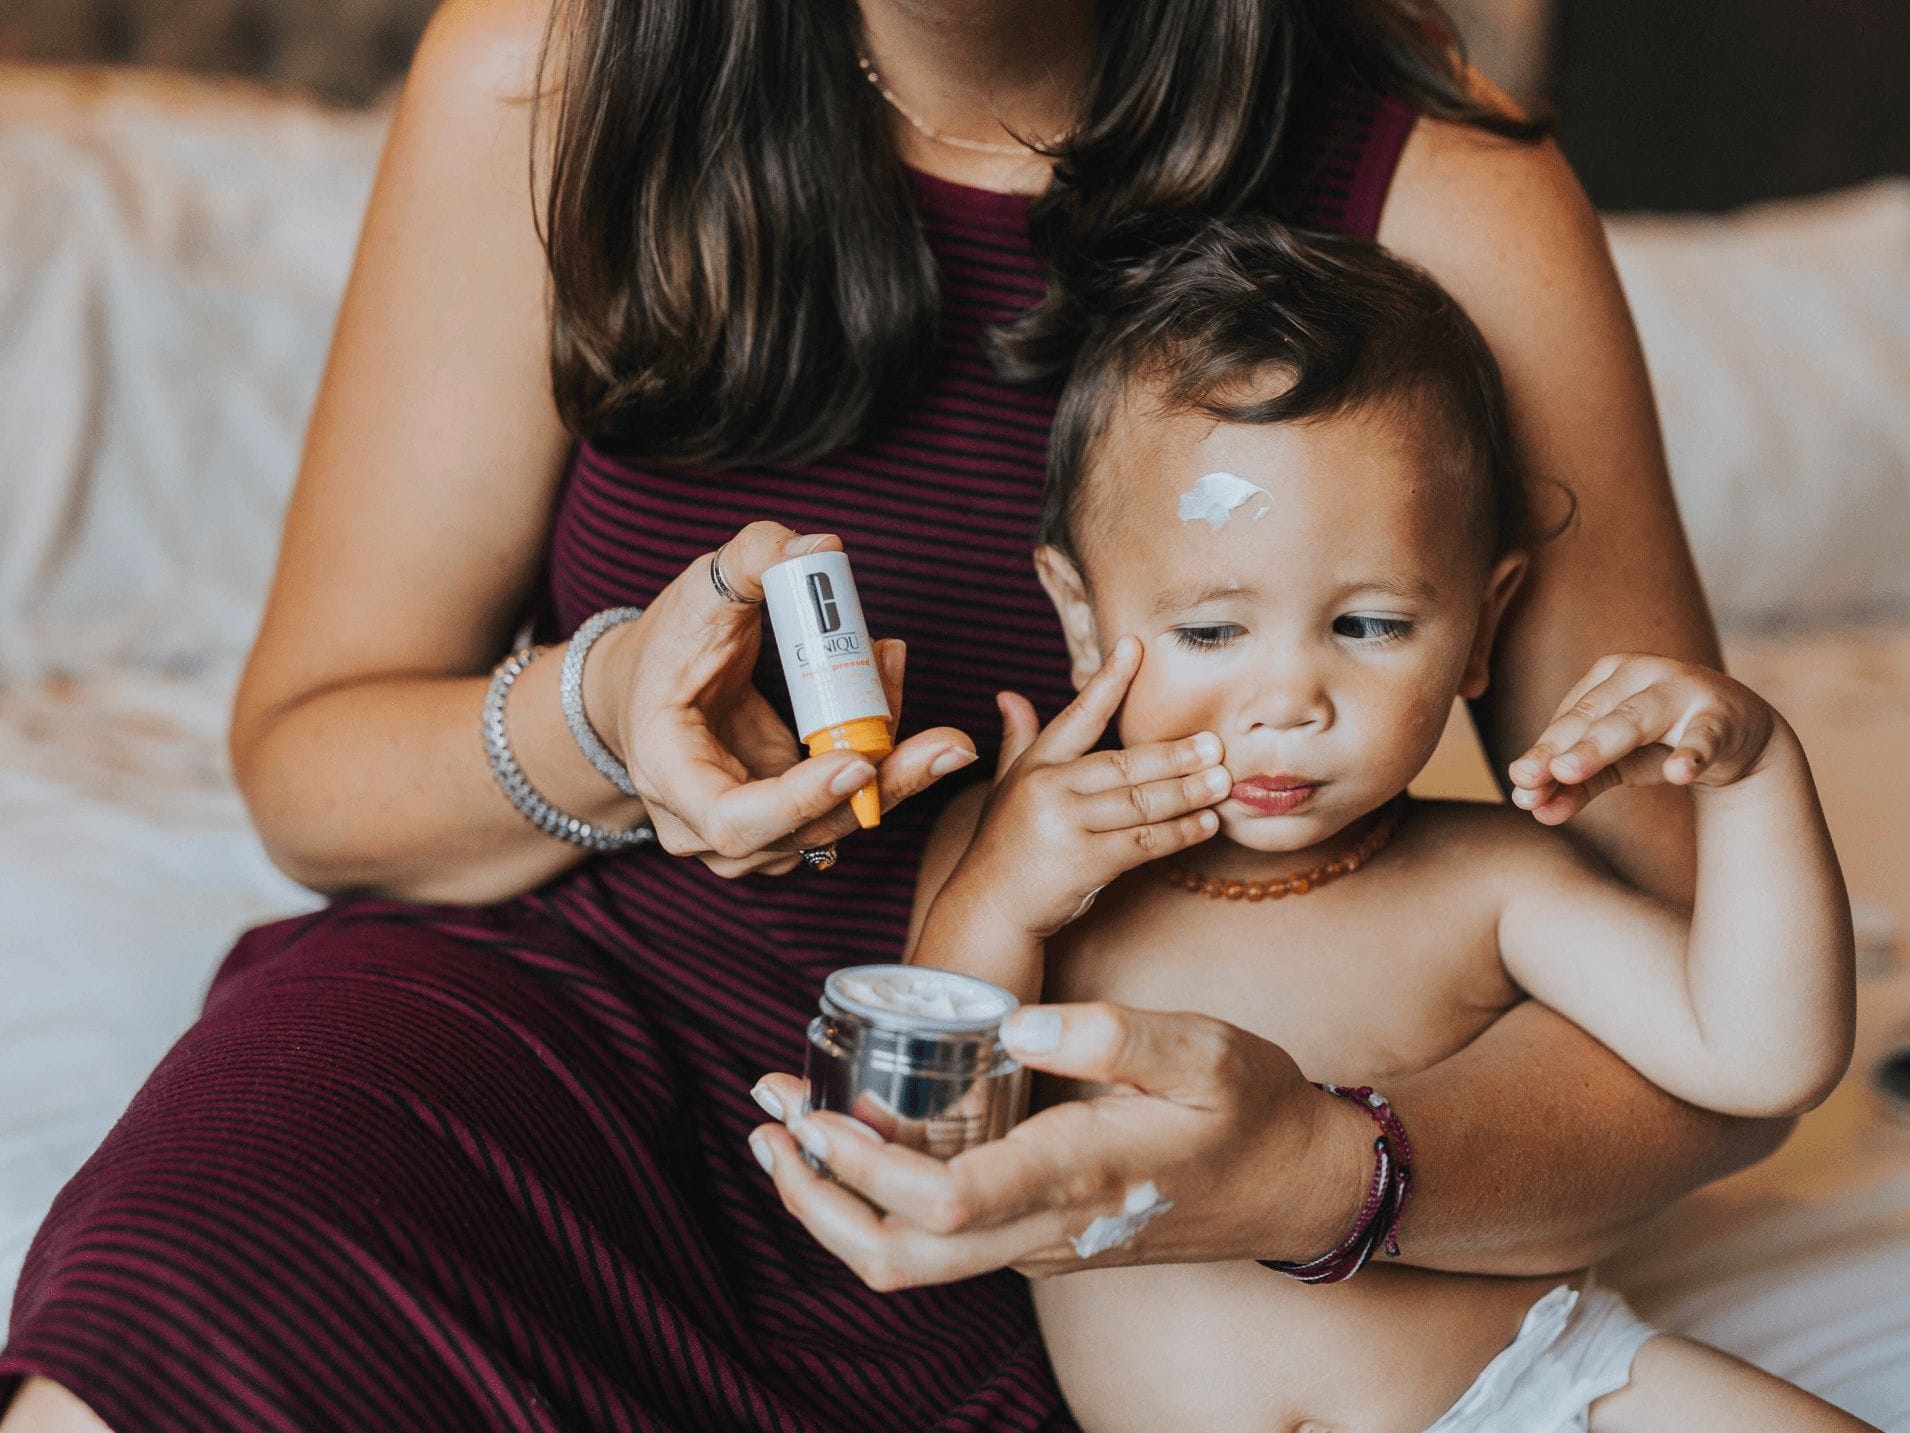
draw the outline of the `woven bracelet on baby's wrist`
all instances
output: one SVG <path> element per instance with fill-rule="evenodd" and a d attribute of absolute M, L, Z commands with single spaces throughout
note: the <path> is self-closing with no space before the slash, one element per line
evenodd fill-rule
<path fill-rule="evenodd" d="M 506 699 L 519 676 L 541 654 L 538 648 L 529 646 L 503 661 L 494 672 L 483 707 L 482 720 L 484 741 L 492 775 L 512 806 L 532 825 L 549 835 L 597 853 L 610 853 L 653 843 L 656 839 L 654 828 L 646 823 L 624 831 L 600 827 L 569 814 L 552 805 L 533 788 L 512 754 L 505 723 Z"/>
<path fill-rule="evenodd" d="M 1405 1129 L 1387 1100 L 1369 1087 L 1344 1087 L 1322 1082 L 1318 1089 L 1360 1105 L 1380 1129 L 1374 1142 L 1375 1166 L 1372 1182 L 1351 1228 L 1335 1247 L 1317 1258 L 1300 1263 L 1269 1260 L 1257 1261 L 1267 1267 L 1302 1282 L 1320 1284 L 1341 1282 L 1359 1272 L 1382 1247 L 1390 1258 L 1400 1254 L 1397 1236 L 1401 1215 L 1411 1187 L 1412 1153 Z"/>

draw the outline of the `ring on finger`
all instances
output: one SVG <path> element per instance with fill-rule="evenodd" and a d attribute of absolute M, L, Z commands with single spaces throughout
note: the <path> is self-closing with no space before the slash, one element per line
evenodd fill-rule
<path fill-rule="evenodd" d="M 809 868 L 817 872 L 826 871 L 836 864 L 839 858 L 836 842 L 830 842 L 818 846 L 799 848 L 798 855 Z"/>
<path fill-rule="evenodd" d="M 712 556 L 710 567 L 710 575 L 713 586 L 718 594 L 725 600 L 743 605 L 758 605 L 764 600 L 760 597 L 752 599 L 740 595 L 729 583 L 724 576 L 719 562 L 728 544 L 724 543 Z"/>

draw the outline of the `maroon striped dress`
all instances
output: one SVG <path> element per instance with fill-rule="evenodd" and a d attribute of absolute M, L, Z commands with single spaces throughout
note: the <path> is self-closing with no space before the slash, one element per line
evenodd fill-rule
<path fill-rule="evenodd" d="M 220 969 L 202 1013 L 54 1205 L 28 1256 L 0 1369 L 0 1407 L 23 1375 L 44 1373 L 74 1391 L 116 1429 L 529 1429 L 1026 1430 L 1071 1427 L 1046 1365 L 1022 1282 L 1010 1274 L 884 1297 L 868 1291 L 786 1214 L 744 1145 L 760 1116 L 746 1093 L 763 1071 L 800 1068 L 804 1029 L 827 971 L 900 952 L 931 795 L 847 843 L 829 875 L 720 881 L 699 863 L 650 852 L 590 861 L 536 893 L 489 907 L 452 908 L 357 898 L 246 933 Z M 916 174 L 913 187 L 945 281 L 944 349 L 933 386 L 905 421 L 813 466 L 718 473 L 649 470 L 582 446 L 556 512 L 544 606 L 553 638 L 604 606 L 645 602 L 687 564 L 754 518 L 842 534 L 874 632 L 910 643 L 907 729 L 953 723 L 988 750 L 998 736 L 992 693 L 1012 685 L 1049 715 L 1068 698 L 1063 644 L 1030 562 L 1052 400 L 1001 385 L 979 354 L 978 334 L 1035 298 L 1043 276 L 1027 240 L 1027 201 Z M 1394 103 L 1347 97 L 1318 106 L 1291 139 L 1283 168 L 1287 215 L 1318 227 L 1370 235 L 1412 116 Z M 976 620 L 998 635 L 982 654 L 965 638 Z"/>

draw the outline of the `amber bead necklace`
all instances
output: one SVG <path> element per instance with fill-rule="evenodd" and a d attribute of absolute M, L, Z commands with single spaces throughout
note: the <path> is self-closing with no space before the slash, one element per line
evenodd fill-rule
<path fill-rule="evenodd" d="M 1359 869 L 1387 844 L 1398 827 L 1406 803 L 1404 797 L 1393 800 L 1359 842 L 1349 849 L 1300 873 L 1265 881 L 1230 880 L 1195 872 L 1179 866 L 1168 866 L 1161 874 L 1168 884 L 1185 891 L 1211 898 L 1255 902 L 1304 894 Z"/>

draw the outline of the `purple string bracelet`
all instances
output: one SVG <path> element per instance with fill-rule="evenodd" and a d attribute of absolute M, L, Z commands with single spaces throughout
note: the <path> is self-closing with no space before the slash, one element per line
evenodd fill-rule
<path fill-rule="evenodd" d="M 1341 1283 L 1360 1271 L 1381 1247 L 1389 1257 L 1399 1257 L 1398 1226 L 1411 1184 L 1411 1147 L 1405 1129 L 1387 1100 L 1368 1086 L 1346 1087 L 1321 1082 L 1317 1087 L 1326 1093 L 1354 1102 L 1368 1113 L 1380 1130 L 1374 1143 L 1375 1167 L 1372 1183 L 1350 1230 L 1330 1251 L 1304 1263 L 1260 1259 L 1261 1265 L 1307 1284 Z"/>

